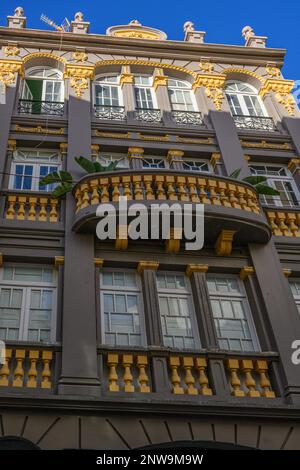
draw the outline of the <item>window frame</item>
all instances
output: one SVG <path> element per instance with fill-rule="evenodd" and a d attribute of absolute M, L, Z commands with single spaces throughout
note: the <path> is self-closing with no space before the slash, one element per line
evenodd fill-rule
<path fill-rule="evenodd" d="M 294 299 L 296 307 L 300 315 L 300 280 L 299 278 L 291 277 L 293 278 L 289 278 L 288 280 L 292 295 Z M 293 290 L 292 292 L 292 288 L 291 284 L 294 283 L 295 283 L 299 284 L 299 295 L 294 295 Z"/>
<path fill-rule="evenodd" d="M 191 86 L 191 85 L 188 81 L 174 78 L 172 77 L 167 77 L 169 78 L 167 88 L 169 100 L 171 108 L 172 111 L 185 112 L 199 112 L 199 111 L 196 98 Z M 170 92 L 172 90 L 179 90 L 184 92 L 188 91 L 191 98 L 191 101 L 193 108 L 192 110 L 184 109 L 174 109 L 173 104 L 178 105 L 182 103 L 172 103 Z M 188 87 L 172 86 L 169 85 L 169 80 L 175 80 L 176 82 L 180 82 L 184 83 L 188 85 Z M 185 101 L 185 106 L 186 108 L 187 104 Z"/>
<path fill-rule="evenodd" d="M 207 273 L 206 275 L 207 291 L 212 313 L 212 321 L 216 336 L 219 349 L 223 351 L 238 352 L 241 354 L 256 353 L 262 352 L 261 344 L 260 343 L 250 305 L 246 290 L 243 281 L 239 278 L 238 274 L 216 273 Z M 219 339 L 222 339 L 222 337 L 219 338 L 217 330 L 215 323 L 215 318 L 211 301 L 212 299 L 221 300 L 224 298 L 231 299 L 241 299 L 250 334 L 251 340 L 253 344 L 254 349 L 253 351 L 249 351 L 230 349 L 224 349 L 220 348 L 219 343 Z M 239 289 L 239 294 L 230 292 L 214 293 L 210 293 L 208 285 L 208 280 L 211 278 L 222 278 L 233 279 L 237 282 Z M 229 342 L 229 338 L 224 338 Z"/>
<path fill-rule="evenodd" d="M 202 346 L 198 322 L 196 315 L 196 312 L 190 280 L 187 275 L 183 272 L 178 271 L 162 270 L 156 270 L 156 288 L 158 299 L 158 312 L 160 320 L 160 324 L 161 332 L 163 339 L 163 344 L 164 342 L 164 336 L 162 322 L 162 315 L 160 309 L 159 299 L 161 294 L 169 298 L 179 298 L 185 296 L 187 300 L 187 303 L 189 311 L 189 317 L 191 325 L 191 329 L 193 334 L 194 346 L 193 348 L 184 348 L 183 347 L 184 351 L 195 350 L 201 350 Z M 178 275 L 183 276 L 186 282 L 186 289 L 178 289 L 158 288 L 157 276 L 162 274 L 168 275 Z M 164 344 L 164 347 L 174 349 L 174 350 L 178 349 L 177 347 L 167 346 Z"/>
<path fill-rule="evenodd" d="M 41 345 L 46 344 L 51 344 L 56 343 L 57 330 L 58 292 L 58 273 L 53 265 L 18 263 L 5 263 L 0 269 L 0 292 L 2 288 L 13 289 L 22 289 L 23 292 L 22 297 L 22 302 L 20 314 L 19 332 L 18 339 L 12 340 L 5 340 L 5 342 L 28 342 Z M 35 341 L 28 339 L 28 331 L 30 316 L 30 297 L 32 290 L 37 290 L 39 289 L 52 290 L 53 296 L 52 314 L 50 328 L 50 341 Z M 45 269 L 52 269 L 53 277 L 53 283 L 42 281 L 26 281 L 4 280 L 4 268 L 8 267 L 12 268 L 21 267 L 25 267 Z"/>
<path fill-rule="evenodd" d="M 257 89 L 249 83 L 238 80 L 230 80 L 226 82 L 225 89 L 225 93 L 227 100 L 232 116 L 240 116 L 233 111 L 233 105 L 227 95 L 232 95 L 236 96 L 240 107 L 242 112 L 242 116 L 253 117 L 269 117 L 263 101 L 259 95 Z M 244 96 L 249 96 L 251 100 L 251 98 L 255 96 L 257 99 L 261 109 L 262 115 L 257 114 L 250 114 L 248 106 L 245 100 Z M 236 85 L 240 83 L 247 85 L 250 89 L 254 90 L 252 92 L 232 91 L 231 90 L 227 91 L 227 86 L 235 84 Z M 253 108 L 255 111 L 255 107 L 253 104 Z"/>
<path fill-rule="evenodd" d="M 104 73 L 106 74 L 98 74 L 95 78 L 93 82 L 92 90 L 92 94 L 93 102 L 94 106 L 113 107 L 116 105 L 105 105 L 97 104 L 96 101 L 96 87 L 97 85 L 101 85 L 101 81 L 98 79 L 115 76 L 117 79 L 116 83 L 104 82 L 102 82 L 110 87 L 118 88 L 117 89 L 118 98 L 118 102 L 119 104 L 115 106 L 118 107 L 124 107 L 124 103 L 123 94 L 120 84 L 120 73 L 112 74 Z"/>
<path fill-rule="evenodd" d="M 99 274 L 100 314 L 100 331 L 101 329 L 100 340 L 101 344 L 105 346 L 118 348 L 121 349 L 130 349 L 145 347 L 147 346 L 147 339 L 145 317 L 145 312 L 143 298 L 143 294 L 141 277 L 138 274 L 135 269 L 117 268 L 108 267 L 101 270 Z M 140 325 L 140 329 L 141 345 L 118 345 L 120 344 L 113 345 L 106 342 L 105 337 L 106 333 L 105 328 L 104 303 L 104 293 L 112 293 L 114 294 L 119 292 L 126 295 L 132 293 L 137 294 L 138 302 L 139 315 Z M 108 272 L 134 273 L 137 283 L 137 287 L 119 286 L 103 286 L 103 273 Z"/>
<path fill-rule="evenodd" d="M 153 88 L 153 77 L 152 75 L 142 74 L 134 74 L 134 81 L 133 86 L 134 96 L 135 106 L 135 110 L 142 110 L 147 109 L 151 110 L 154 109 L 158 109 L 158 104 L 156 94 Z M 150 108 L 138 107 L 138 105 L 136 97 L 136 89 L 149 89 L 150 91 L 153 106 Z M 142 84 L 136 84 L 135 81 L 135 77 L 145 77 L 149 78 L 149 84 L 146 85 Z"/>
<path fill-rule="evenodd" d="M 31 100 L 33 100 L 33 96 L 31 91 L 27 83 L 27 80 L 33 80 L 42 81 L 42 85 L 41 102 L 46 102 L 45 97 L 46 93 L 47 83 L 51 82 L 52 83 L 61 83 L 60 90 L 60 101 L 51 101 L 47 100 L 47 102 L 52 103 L 64 103 L 65 93 L 65 88 L 64 84 L 63 73 L 58 69 L 54 67 L 46 66 L 39 66 L 35 66 L 28 69 L 25 74 L 25 77 L 23 81 L 23 86 L 21 90 L 21 99 L 26 100 L 25 96 L 28 91 L 28 89 L 32 96 Z M 42 73 L 41 76 L 30 76 L 29 73 L 36 70 L 51 70 L 59 75 L 58 79 L 44 76 Z"/>

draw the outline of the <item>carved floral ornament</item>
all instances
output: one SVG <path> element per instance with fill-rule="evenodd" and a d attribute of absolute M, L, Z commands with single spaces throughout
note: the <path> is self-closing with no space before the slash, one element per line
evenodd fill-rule
<path fill-rule="evenodd" d="M 207 75 L 209 74 L 204 75 L 198 74 L 192 86 L 193 90 L 201 86 L 205 87 L 205 92 L 207 97 L 211 99 L 215 106 L 217 110 L 221 110 L 222 104 L 223 99 L 224 101 L 224 95 L 223 90 L 226 78 L 225 76 L 221 75 Z"/>
<path fill-rule="evenodd" d="M 279 103 L 283 105 L 291 116 L 295 115 L 295 110 L 296 104 L 294 99 L 291 94 L 295 83 L 291 80 L 267 79 L 264 84 L 259 93 L 262 98 L 267 94 L 273 92 L 275 93 L 276 98 Z"/>
<path fill-rule="evenodd" d="M 6 86 L 12 85 L 15 81 L 15 73 L 19 73 L 23 76 L 23 66 L 21 62 L 13 61 L 9 61 L 3 60 L 5 61 L 0 61 L 0 82 L 4 84 Z"/>
<path fill-rule="evenodd" d="M 64 74 L 64 78 L 70 78 L 70 85 L 75 91 L 76 97 L 81 98 L 85 89 L 87 89 L 89 85 L 89 80 L 94 78 L 94 67 L 90 66 L 77 66 L 67 65 L 66 70 Z"/>
<path fill-rule="evenodd" d="M 20 54 L 20 50 L 17 46 L 13 45 L 7 45 L 9 46 L 5 46 L 3 49 L 5 56 L 18 56 Z"/>

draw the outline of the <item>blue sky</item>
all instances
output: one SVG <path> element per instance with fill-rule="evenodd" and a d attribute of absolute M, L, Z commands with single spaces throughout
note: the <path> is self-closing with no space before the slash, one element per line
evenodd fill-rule
<path fill-rule="evenodd" d="M 287 49 L 286 63 L 283 71 L 285 78 L 300 80 L 300 4 L 299 0 L 252 0 L 248 2 L 239 0 L 216 0 L 208 2 L 201 2 L 197 0 L 146 0 L 113 0 L 109 2 L 101 0 L 78 0 L 74 1 L 50 0 L 19 0 L 0 0 L 0 25 L 6 26 L 6 16 L 12 13 L 16 6 L 23 6 L 27 19 L 27 27 L 32 28 L 44 29 L 49 28 L 40 21 L 40 16 L 43 12 L 59 24 L 66 15 L 71 21 L 76 11 L 83 11 L 85 19 L 91 21 L 91 32 L 95 33 L 104 34 L 107 27 L 120 24 L 126 24 L 133 19 L 138 19 L 142 24 L 164 30 L 170 39 L 179 40 L 183 38 L 182 24 L 189 19 L 194 22 L 197 29 L 207 31 L 206 42 L 240 45 L 244 43 L 241 33 L 241 29 L 248 24 L 253 27 L 257 35 L 268 35 L 268 46 Z"/>

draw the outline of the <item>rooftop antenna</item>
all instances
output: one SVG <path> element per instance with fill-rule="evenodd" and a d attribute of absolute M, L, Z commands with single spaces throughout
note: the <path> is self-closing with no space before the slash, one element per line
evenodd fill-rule
<path fill-rule="evenodd" d="M 55 30 L 59 31 L 68 32 L 70 28 L 70 23 L 68 19 L 66 18 L 64 18 L 64 19 L 60 26 L 55 23 L 54 21 L 49 18 L 44 14 L 42 14 L 40 18 L 40 20 L 54 28 Z"/>

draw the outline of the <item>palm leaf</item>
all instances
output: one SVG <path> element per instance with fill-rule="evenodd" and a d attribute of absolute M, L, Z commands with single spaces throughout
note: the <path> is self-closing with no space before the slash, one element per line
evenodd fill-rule
<path fill-rule="evenodd" d="M 277 190 L 267 185 L 261 184 L 259 184 L 255 186 L 255 190 L 261 195 L 268 195 L 275 196 L 280 194 Z"/>
<path fill-rule="evenodd" d="M 98 162 L 93 162 L 94 167 L 94 171 L 98 173 L 105 171 L 105 167 L 103 166 Z"/>
<path fill-rule="evenodd" d="M 256 176 L 250 176 L 243 178 L 243 182 L 244 181 L 254 186 L 258 185 L 259 184 L 267 181 L 267 178 L 265 176 L 261 176 L 260 175 Z"/>
<path fill-rule="evenodd" d="M 75 157 L 75 161 L 88 173 L 94 173 L 95 171 L 95 167 L 93 162 L 82 156 L 78 157 Z"/>
<path fill-rule="evenodd" d="M 54 198 L 58 198 L 73 190 L 73 184 L 69 183 L 63 183 L 55 188 L 51 195 Z"/>
<path fill-rule="evenodd" d="M 237 169 L 233 171 L 229 176 L 230 177 L 236 179 L 239 177 L 241 170 L 242 169 Z"/>
<path fill-rule="evenodd" d="M 116 162 L 110 162 L 108 166 L 104 168 L 106 169 L 103 171 L 111 171 L 115 170 L 118 164 L 118 161 L 114 161 Z"/>
<path fill-rule="evenodd" d="M 70 183 L 70 185 L 73 181 L 72 176 L 69 172 L 61 170 L 62 171 L 54 172 L 50 173 L 42 178 L 39 183 L 39 186 L 44 186 L 55 183 Z"/>

